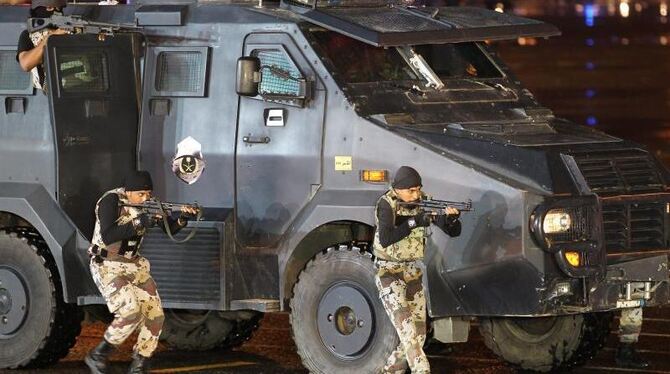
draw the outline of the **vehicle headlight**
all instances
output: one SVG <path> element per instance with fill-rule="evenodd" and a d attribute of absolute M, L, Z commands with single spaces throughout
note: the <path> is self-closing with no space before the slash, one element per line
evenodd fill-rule
<path fill-rule="evenodd" d="M 573 220 L 571 216 L 567 211 L 560 209 L 552 209 L 547 212 L 545 216 L 542 224 L 543 232 L 546 234 L 557 234 L 564 233 L 568 232 L 571 228 Z"/>

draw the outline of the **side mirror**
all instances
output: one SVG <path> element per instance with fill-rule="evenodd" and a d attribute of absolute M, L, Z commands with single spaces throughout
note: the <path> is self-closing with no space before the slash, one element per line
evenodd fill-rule
<path fill-rule="evenodd" d="M 249 96 L 253 97 L 258 95 L 258 90 L 261 79 L 260 65 L 261 67 L 260 58 L 247 56 L 239 58 L 237 62 L 236 83 L 236 91 L 238 95 Z"/>

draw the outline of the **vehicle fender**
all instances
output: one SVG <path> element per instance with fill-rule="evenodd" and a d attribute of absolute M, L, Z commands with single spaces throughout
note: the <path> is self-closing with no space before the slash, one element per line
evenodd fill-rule
<path fill-rule="evenodd" d="M 356 223 L 374 227 L 374 207 L 377 200 L 384 192 L 376 190 L 329 190 L 319 192 L 294 223 L 288 233 L 279 251 L 280 291 L 280 297 L 283 303 L 290 297 L 293 284 L 299 273 L 307 262 L 320 251 L 328 247 L 342 242 L 338 230 L 319 231 L 329 224 L 344 222 Z"/>
<path fill-rule="evenodd" d="M 92 282 L 88 268 L 88 258 L 84 250 L 78 251 L 78 243 L 85 247 L 86 240 L 79 235 L 74 225 L 58 204 L 41 184 L 8 182 L 0 182 L 0 211 L 13 214 L 28 222 L 39 233 L 46 243 L 57 265 L 63 289 L 63 294 L 66 302 L 76 302 L 78 295 L 95 293 L 95 287 Z"/>

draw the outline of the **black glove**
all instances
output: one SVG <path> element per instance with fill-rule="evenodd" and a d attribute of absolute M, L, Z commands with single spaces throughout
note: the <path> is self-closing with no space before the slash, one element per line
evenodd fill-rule
<path fill-rule="evenodd" d="M 431 218 L 429 214 L 425 213 L 421 213 L 412 217 L 407 221 L 410 228 L 412 229 L 416 227 L 426 227 L 430 226 L 431 220 Z"/>
<path fill-rule="evenodd" d="M 140 231 L 143 229 L 148 229 L 154 227 L 156 224 L 156 219 L 153 217 L 147 214 L 142 214 L 132 220 L 133 226 L 136 230 L 136 231 Z"/>
<path fill-rule="evenodd" d="M 178 217 L 176 221 L 178 225 L 183 227 L 187 225 L 190 215 L 186 213 L 181 213 Z"/>
<path fill-rule="evenodd" d="M 457 214 L 451 214 L 447 215 L 447 222 L 453 222 L 459 219 L 461 213 L 459 209 Z"/>

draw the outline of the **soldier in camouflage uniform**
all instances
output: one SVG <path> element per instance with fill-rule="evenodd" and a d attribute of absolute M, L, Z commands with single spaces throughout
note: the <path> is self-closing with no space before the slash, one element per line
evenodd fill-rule
<path fill-rule="evenodd" d="M 642 326 L 643 318 L 643 308 L 636 308 L 622 309 L 619 324 L 619 346 L 618 346 L 615 359 L 618 366 L 627 368 L 642 369 L 649 367 L 649 362 L 640 357 L 633 345 L 637 343 Z"/>
<path fill-rule="evenodd" d="M 96 206 L 96 221 L 90 254 L 91 258 L 90 269 L 95 283 L 106 301 L 108 309 L 115 317 L 105 333 L 102 342 L 86 356 L 85 361 L 93 373 L 107 373 L 107 357 L 115 348 L 121 344 L 135 331 L 139 328 L 139 334 L 134 348 L 133 360 L 128 373 L 146 373 L 149 360 L 156 348 L 164 320 L 164 316 L 156 285 L 150 274 L 150 266 L 148 260 L 138 254 L 146 230 L 154 225 L 159 217 L 152 217 L 133 207 L 123 206 L 127 204 L 141 204 L 151 197 L 152 183 L 149 172 L 134 172 L 127 177 L 123 187 L 108 191 L 101 197 Z M 186 217 L 197 213 L 193 208 L 184 208 L 179 217 L 168 217 L 168 225 L 173 233 L 187 224 Z"/>
<path fill-rule="evenodd" d="M 375 214 L 377 228 L 375 233 L 374 244 L 375 263 L 377 268 L 376 282 L 383 305 L 395 328 L 400 339 L 399 345 L 388 359 L 383 369 L 384 373 L 404 373 L 408 366 L 413 373 L 430 373 L 430 367 L 422 346 L 426 337 L 426 302 L 422 282 L 422 272 L 419 262 L 423 259 L 426 239 L 426 229 L 431 223 L 432 219 L 419 208 L 409 208 L 399 205 L 397 201 L 412 202 L 426 197 L 421 191 L 421 178 L 417 171 L 407 166 L 402 166 L 396 173 L 392 186 L 378 201 Z M 457 209 L 448 207 L 443 215 L 438 216 L 433 222 L 450 236 L 459 236 L 461 229 L 459 218 L 460 213 Z"/>

